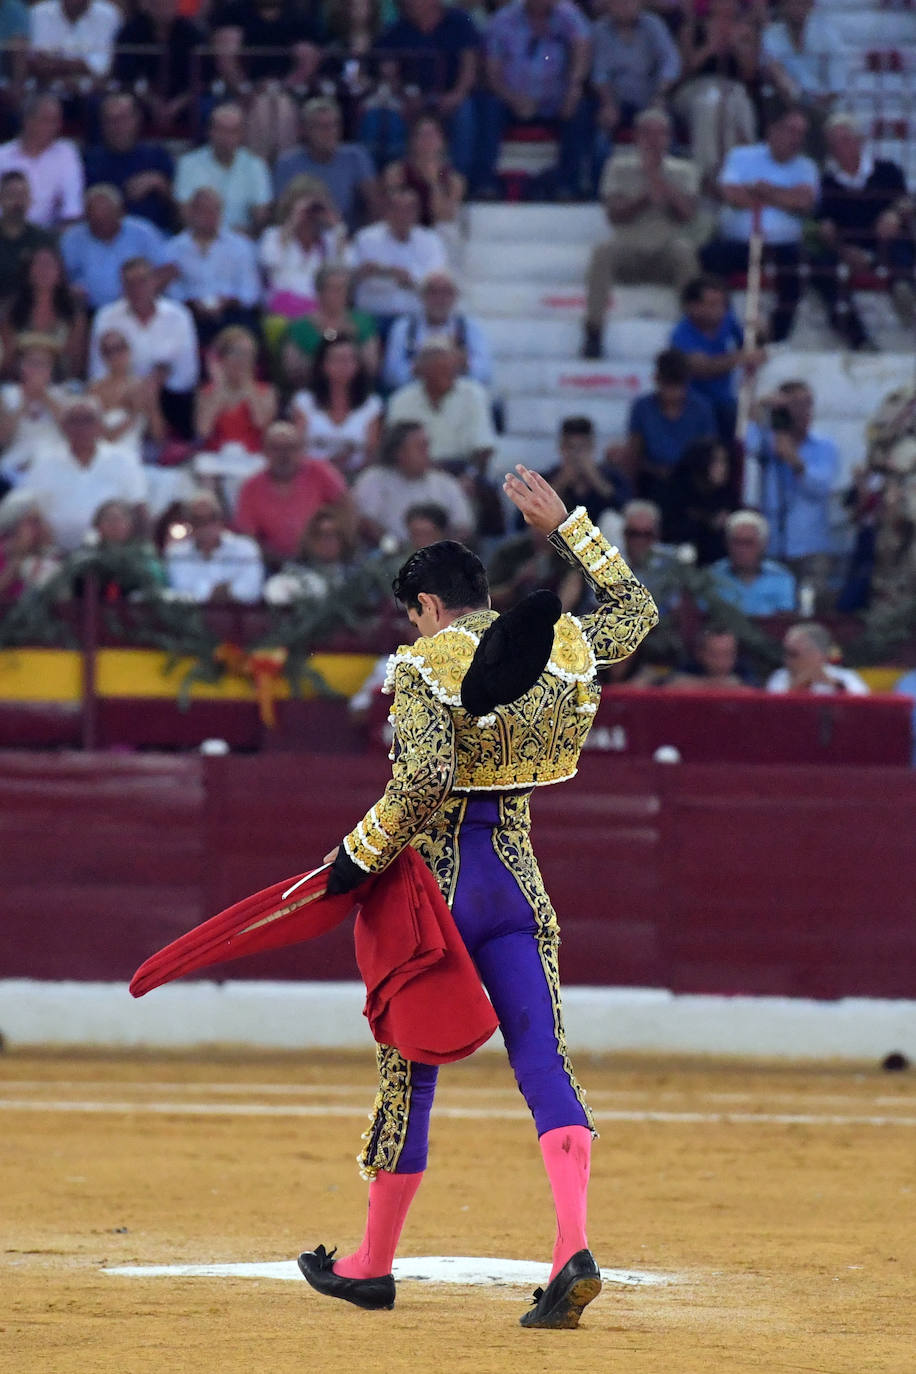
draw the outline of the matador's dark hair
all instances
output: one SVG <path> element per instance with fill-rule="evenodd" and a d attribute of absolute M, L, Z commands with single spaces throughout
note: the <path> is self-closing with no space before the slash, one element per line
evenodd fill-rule
<path fill-rule="evenodd" d="M 487 606 L 489 591 L 487 575 L 481 560 L 463 544 L 454 540 L 443 540 L 424 547 L 413 554 L 402 566 L 392 584 L 395 598 L 409 609 L 420 610 L 419 596 L 421 592 L 440 597 L 445 608 L 454 610 L 462 608 L 475 609 Z"/>

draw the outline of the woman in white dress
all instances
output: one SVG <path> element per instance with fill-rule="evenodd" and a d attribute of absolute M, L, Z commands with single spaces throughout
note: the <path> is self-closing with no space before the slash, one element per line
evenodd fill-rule
<path fill-rule="evenodd" d="M 347 336 L 322 341 L 315 356 L 311 389 L 298 392 L 292 400 L 292 417 L 302 430 L 308 454 L 331 461 L 347 476 L 353 475 L 374 459 L 379 440 L 383 407 L 380 397 L 372 392 L 369 376 L 361 362 L 356 342 Z"/>
<path fill-rule="evenodd" d="M 167 436 L 167 427 L 159 402 L 158 390 L 153 376 L 140 379 L 133 372 L 129 342 L 119 330 L 111 329 L 104 332 L 99 341 L 99 350 L 106 373 L 89 387 L 89 392 L 99 401 L 102 411 L 103 438 L 131 449 L 141 458 L 152 456 L 152 450 L 163 443 Z"/>

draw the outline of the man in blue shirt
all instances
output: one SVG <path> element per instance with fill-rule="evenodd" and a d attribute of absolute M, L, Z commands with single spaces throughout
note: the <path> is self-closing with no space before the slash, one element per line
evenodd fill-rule
<path fill-rule="evenodd" d="M 383 382 L 391 392 L 414 379 L 414 362 L 424 341 L 432 334 L 447 334 L 460 352 L 463 362 L 462 373 L 488 387 L 492 381 L 492 364 L 489 346 L 481 326 L 477 320 L 457 310 L 458 290 L 453 278 L 445 269 L 429 273 L 420 285 L 421 312 L 396 318 L 388 336 L 383 369 Z"/>
<path fill-rule="evenodd" d="M 734 375 L 737 368 L 757 368 L 766 359 L 763 349 L 745 349 L 743 331 L 730 306 L 726 287 L 717 277 L 701 276 L 689 282 L 682 293 L 681 300 L 685 313 L 672 332 L 669 346 L 679 349 L 686 355 L 690 376 L 691 391 L 707 400 L 714 410 L 721 439 L 727 443 L 734 439 L 737 407 Z"/>
<path fill-rule="evenodd" d="M 769 554 L 786 561 L 800 583 L 810 583 L 818 606 L 825 603 L 832 569 L 834 545 L 830 527 L 830 498 L 840 478 L 840 458 L 834 442 L 811 431 L 814 401 L 810 387 L 801 380 L 782 383 L 774 395 L 761 402 L 762 423 L 749 426 L 746 449 L 759 465 L 760 505 L 770 524 Z"/>
<path fill-rule="evenodd" d="M 758 213 L 764 248 L 764 260 L 774 268 L 776 301 L 769 327 L 769 337 L 774 343 L 784 340 L 790 332 L 801 293 L 800 270 L 803 222 L 813 211 L 819 192 L 819 175 L 815 163 L 801 153 L 808 130 L 808 118 L 802 109 L 793 108 L 775 116 L 767 127 L 765 142 L 731 148 L 719 176 L 718 191 L 723 203 L 717 235 L 704 246 L 699 256 L 704 270 L 727 278 L 733 273 L 747 271 L 754 217 Z"/>
<path fill-rule="evenodd" d="M 121 191 L 127 213 L 149 221 L 165 233 L 172 232 L 177 216 L 172 196 L 173 160 L 162 143 L 140 141 L 140 111 L 135 96 L 122 90 L 105 96 L 98 109 L 102 141 L 85 150 L 84 159 L 87 186 L 103 183 L 114 185 Z"/>
<path fill-rule="evenodd" d="M 213 188 L 202 187 L 193 193 L 187 205 L 188 229 L 169 240 L 165 250 L 165 260 L 172 268 L 172 279 L 166 294 L 187 306 L 194 316 L 200 342 L 204 347 L 225 327 L 232 324 L 244 326 L 258 333 L 257 307 L 261 293 L 255 246 L 245 235 L 220 227 L 223 214 L 223 200 Z"/>
<path fill-rule="evenodd" d="M 657 355 L 655 367 L 655 390 L 637 398 L 631 409 L 628 430 L 628 447 L 631 466 L 637 475 L 637 490 L 640 498 L 656 501 L 665 512 L 672 473 L 689 445 L 696 440 L 715 437 L 717 432 L 716 420 L 712 407 L 706 399 L 689 391 L 690 376 L 686 357 L 680 350 L 671 348 Z"/>
<path fill-rule="evenodd" d="M 60 247 L 70 285 L 82 293 L 92 312 L 122 296 L 121 269 L 126 262 L 137 257 L 145 258 L 157 267 L 163 260 L 164 239 L 158 230 L 146 220 L 124 214 L 123 200 L 120 191 L 112 185 L 101 184 L 89 188 L 85 197 L 86 220 L 68 228 L 61 237 Z"/>
<path fill-rule="evenodd" d="M 424 104 L 433 108 L 447 126 L 450 155 L 455 166 L 466 178 L 471 176 L 475 149 L 476 125 L 472 93 L 477 77 L 480 39 L 474 22 L 462 7 L 437 0 L 403 0 L 400 19 L 383 30 L 372 49 L 375 54 L 399 56 L 399 73 L 403 84 L 416 86 L 424 96 Z"/>
<path fill-rule="evenodd" d="M 729 515 L 725 527 L 727 556 L 712 564 L 710 570 L 715 580 L 717 593 L 726 601 L 736 606 L 747 616 L 766 616 L 794 612 L 796 604 L 796 584 L 792 573 L 780 562 L 764 557 L 769 537 L 769 527 L 765 518 L 752 510 L 739 510 Z"/>

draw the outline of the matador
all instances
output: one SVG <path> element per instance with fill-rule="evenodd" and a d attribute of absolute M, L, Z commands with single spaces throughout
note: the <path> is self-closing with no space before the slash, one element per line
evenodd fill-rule
<path fill-rule="evenodd" d="M 486 573 L 477 556 L 454 540 L 434 544 L 410 556 L 393 585 L 420 637 L 392 655 L 386 687 L 393 692 L 393 769 L 385 792 L 331 854 L 330 892 L 351 889 L 383 870 L 407 844 L 414 847 L 433 873 L 495 1009 L 514 1076 L 534 1119 L 558 1222 L 550 1280 L 520 1320 L 525 1327 L 572 1328 L 601 1287 L 600 1272 L 588 1247 L 585 1218 L 594 1120 L 569 1058 L 562 1017 L 558 968 L 559 922 L 544 886 L 529 837 L 529 797 L 535 788 L 572 779 L 600 698 L 597 669 L 631 654 L 658 620 L 654 600 L 580 506 L 571 513 L 541 475 L 519 464 L 503 487 L 528 524 L 546 533 L 555 549 L 584 576 L 596 598 L 596 609 L 580 617 L 554 612 L 541 670 L 521 696 L 482 714 L 466 691 L 480 640 L 499 617 L 490 609 Z M 359 1161 L 370 1184 L 366 1233 L 358 1251 L 341 1258 L 321 1245 L 300 1255 L 299 1268 L 315 1290 L 369 1308 L 391 1308 L 397 1295 L 391 1268 L 402 1227 L 427 1165 L 428 1135 L 438 1068 L 407 1060 L 392 1046 L 378 1045 L 378 1093 Z"/>

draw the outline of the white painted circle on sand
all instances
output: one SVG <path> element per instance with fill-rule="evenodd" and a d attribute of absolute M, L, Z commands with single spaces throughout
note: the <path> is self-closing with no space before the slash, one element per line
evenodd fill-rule
<path fill-rule="evenodd" d="M 549 1277 L 549 1266 L 541 1262 L 484 1257 L 426 1256 L 396 1260 L 393 1267 L 396 1280 L 458 1285 L 479 1285 L 525 1287 L 545 1286 Z M 295 1261 L 218 1264 L 108 1267 L 103 1272 L 114 1276 L 144 1278 L 162 1277 L 260 1279 L 302 1282 L 302 1277 Z M 624 1286 L 662 1286 L 676 1281 L 674 1275 L 645 1271 L 604 1268 L 601 1272 L 603 1281 Z"/>

